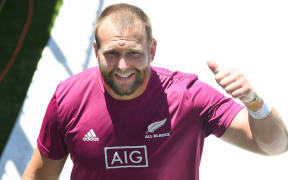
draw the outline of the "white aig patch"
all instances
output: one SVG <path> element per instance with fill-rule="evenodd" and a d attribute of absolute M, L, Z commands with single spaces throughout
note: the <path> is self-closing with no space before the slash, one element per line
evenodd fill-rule
<path fill-rule="evenodd" d="M 148 161 L 147 150 L 146 146 L 118 146 L 114 147 L 106 147 L 104 148 L 105 154 L 105 159 L 106 169 L 117 168 L 131 168 L 148 167 Z"/>

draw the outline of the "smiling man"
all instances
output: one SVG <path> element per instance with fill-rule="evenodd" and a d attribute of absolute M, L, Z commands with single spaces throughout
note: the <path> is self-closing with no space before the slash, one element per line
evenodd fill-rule
<path fill-rule="evenodd" d="M 154 58 L 156 50 L 156 42 L 153 38 L 151 24 L 145 13 L 139 8 L 126 4 L 116 4 L 106 8 L 98 18 L 96 23 L 94 48 L 99 67 L 91 68 L 64 81 L 59 84 L 48 106 L 37 142 L 37 146 L 32 158 L 23 175 L 23 179 L 57 179 L 69 153 L 73 163 L 73 169 L 71 173 L 71 179 L 86 180 L 113 180 L 117 179 L 134 180 L 198 180 L 200 162 L 205 138 L 212 134 L 228 142 L 253 152 L 265 155 L 275 155 L 287 151 L 288 144 L 287 129 L 278 113 L 257 95 L 249 82 L 244 75 L 235 69 L 221 69 L 216 63 L 209 61 L 208 65 L 214 74 L 217 82 L 230 95 L 241 100 L 245 107 L 226 97 L 208 85 L 198 80 L 197 75 L 172 71 L 162 68 L 151 67 L 150 65 Z"/>
<path fill-rule="evenodd" d="M 152 39 L 152 34 L 147 34 L 145 31 L 145 26 L 150 26 L 151 27 L 150 23 L 147 18 L 147 25 L 145 25 L 141 20 L 133 19 L 136 18 L 134 14 L 124 15 L 125 11 L 113 14 L 107 17 L 96 25 L 96 38 L 97 44 L 95 41 L 94 44 L 95 52 L 97 57 L 101 73 L 105 82 L 104 85 L 109 94 L 116 99 L 126 100 L 135 98 L 143 93 L 146 88 L 150 78 L 151 71 L 150 64 L 154 56 L 156 48 L 156 41 Z M 120 19 L 120 17 L 125 17 L 124 19 Z M 101 39 L 97 38 L 101 36 Z"/>

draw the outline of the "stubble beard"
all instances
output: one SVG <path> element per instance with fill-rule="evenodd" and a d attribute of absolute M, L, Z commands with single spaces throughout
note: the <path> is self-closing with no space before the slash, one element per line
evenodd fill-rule
<path fill-rule="evenodd" d="M 109 72 L 105 71 L 105 68 L 101 67 L 100 63 L 99 66 L 104 82 L 114 91 L 115 95 L 116 94 L 119 96 L 128 96 L 133 94 L 144 82 L 148 76 L 150 71 L 150 67 L 148 65 L 145 69 L 141 70 L 135 68 L 134 70 L 133 70 L 135 74 L 135 78 L 133 82 L 130 85 L 130 87 L 123 89 L 125 88 L 122 88 L 116 83 L 114 78 L 113 77 L 116 71 L 120 71 L 115 69 Z"/>

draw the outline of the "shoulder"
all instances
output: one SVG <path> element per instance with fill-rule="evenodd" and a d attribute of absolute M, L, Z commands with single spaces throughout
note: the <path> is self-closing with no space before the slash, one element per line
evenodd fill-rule
<path fill-rule="evenodd" d="M 156 67 L 152 67 L 152 71 L 154 71 L 157 75 L 157 76 L 164 87 L 170 88 L 174 86 L 181 87 L 190 88 L 197 80 L 198 82 L 198 77 L 196 74 L 186 73 L 178 71 L 172 71 L 164 68 Z"/>
<path fill-rule="evenodd" d="M 87 103 L 93 94 L 99 94 L 101 93 L 100 89 L 97 84 L 98 82 L 98 72 L 99 72 L 98 68 L 90 68 L 80 73 L 70 77 L 59 84 L 54 94 L 59 113 L 59 115 L 65 119 L 70 119 L 78 110 L 80 108 Z"/>
<path fill-rule="evenodd" d="M 58 86 L 56 91 L 56 95 L 57 97 L 65 95 L 68 93 L 76 94 L 81 93 L 81 90 L 84 90 L 91 86 L 96 82 L 98 73 L 99 71 L 98 67 L 92 67 L 94 68 L 90 68 L 82 72 L 72 76 L 65 80 L 61 82 Z"/>
<path fill-rule="evenodd" d="M 90 68 L 84 71 L 70 77 L 60 83 L 60 85 L 63 89 L 65 87 L 76 86 L 81 86 L 89 83 L 94 80 L 97 76 L 97 72 L 99 71 L 98 67 L 92 67 L 94 68 Z"/>
<path fill-rule="evenodd" d="M 153 67 L 152 69 L 157 75 L 158 78 L 161 84 L 162 88 L 167 96 L 168 100 L 174 103 L 189 104 L 189 106 L 192 105 L 192 101 L 198 96 L 197 92 L 203 87 L 203 83 L 202 83 L 198 80 L 198 76 L 196 74 L 186 73 L 178 71 L 173 71 L 163 68 Z M 189 103 L 183 103 L 183 101 L 187 102 L 191 102 Z"/>
<path fill-rule="evenodd" d="M 193 102 L 197 104 L 201 104 L 205 105 L 213 99 L 222 98 L 224 97 L 224 95 L 206 83 L 199 80 L 197 75 L 196 74 L 186 73 L 178 71 L 172 71 L 164 68 L 154 67 L 153 66 L 152 71 L 156 71 L 155 72 L 160 81 L 162 86 L 166 93 L 169 97 L 173 97 L 173 99 L 185 99 L 190 101 L 188 102 Z"/>

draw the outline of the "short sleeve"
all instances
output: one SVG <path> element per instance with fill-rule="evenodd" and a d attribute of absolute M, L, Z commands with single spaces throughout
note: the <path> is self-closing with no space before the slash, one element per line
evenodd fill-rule
<path fill-rule="evenodd" d="M 200 111 L 200 116 L 204 124 L 205 130 L 204 128 L 205 137 L 210 136 L 208 135 L 213 134 L 217 137 L 221 137 L 224 134 L 226 129 L 227 129 L 234 118 L 239 112 L 243 107 L 243 106 L 237 103 L 234 99 L 225 97 L 224 95 L 208 85 L 202 82 L 198 81 L 196 82 L 197 86 L 196 99 L 197 105 Z"/>
<path fill-rule="evenodd" d="M 62 125 L 60 118 L 58 114 L 57 106 L 56 95 L 54 94 L 47 108 L 42 125 L 39 136 L 38 135 L 37 144 L 38 148 L 41 153 L 48 158 L 57 160 L 63 158 L 66 154 L 67 156 L 67 149 L 66 145 L 64 141 L 64 135 Z"/>

